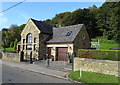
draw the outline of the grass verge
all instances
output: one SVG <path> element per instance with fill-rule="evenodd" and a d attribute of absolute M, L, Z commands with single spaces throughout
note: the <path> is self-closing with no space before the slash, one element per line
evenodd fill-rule
<path fill-rule="evenodd" d="M 110 75 L 97 73 L 92 72 L 88 72 L 82 71 L 82 76 L 80 80 L 79 77 L 80 71 L 72 71 L 71 73 L 70 71 L 69 78 L 71 78 L 73 80 L 80 82 L 85 83 L 89 85 L 98 85 L 96 84 L 102 85 L 106 85 L 104 84 L 111 85 L 120 85 L 119 81 L 120 79 L 120 77 L 118 77 Z"/>

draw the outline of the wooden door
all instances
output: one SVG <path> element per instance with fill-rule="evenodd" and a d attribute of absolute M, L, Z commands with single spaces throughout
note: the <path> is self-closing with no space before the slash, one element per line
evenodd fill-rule
<path fill-rule="evenodd" d="M 51 54 L 51 47 L 48 47 L 48 56 L 52 55 Z"/>
<path fill-rule="evenodd" d="M 66 47 L 61 47 L 57 48 L 57 52 L 56 50 L 57 54 L 57 60 L 60 61 L 67 61 L 68 59 L 67 58 L 68 52 L 68 48 Z"/>

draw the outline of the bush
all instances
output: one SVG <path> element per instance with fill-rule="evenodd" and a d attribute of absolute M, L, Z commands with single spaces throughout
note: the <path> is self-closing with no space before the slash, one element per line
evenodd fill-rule
<path fill-rule="evenodd" d="M 10 44 L 10 48 L 13 48 L 14 47 L 14 43 L 12 41 Z"/>
<path fill-rule="evenodd" d="M 17 38 L 14 42 L 14 46 L 13 49 L 16 50 L 17 49 L 17 45 L 18 41 Z"/>
<path fill-rule="evenodd" d="M 2 51 L 5 52 L 16 53 L 16 52 L 17 51 L 12 48 L 2 48 Z"/>
<path fill-rule="evenodd" d="M 120 55 L 120 51 L 118 50 L 89 50 L 83 49 L 79 49 L 78 52 L 78 57 L 83 58 L 87 58 L 96 59 L 103 60 L 107 60 L 120 61 L 120 59 L 118 55 Z"/>

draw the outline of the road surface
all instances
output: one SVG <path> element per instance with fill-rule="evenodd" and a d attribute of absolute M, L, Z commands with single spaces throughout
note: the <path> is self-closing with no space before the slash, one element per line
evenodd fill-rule
<path fill-rule="evenodd" d="M 66 80 L 53 77 L 37 73 L 26 70 L 21 69 L 12 67 L 6 65 L 2 65 L 2 83 L 73 83 L 70 81 Z"/>

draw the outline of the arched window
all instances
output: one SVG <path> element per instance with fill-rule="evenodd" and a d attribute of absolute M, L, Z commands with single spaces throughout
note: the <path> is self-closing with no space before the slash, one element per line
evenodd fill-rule
<path fill-rule="evenodd" d="M 29 43 L 32 43 L 32 34 L 30 32 L 27 36 L 26 40 L 28 40 L 25 42 Z"/>
<path fill-rule="evenodd" d="M 36 43 L 36 38 L 34 38 L 34 43 Z"/>

